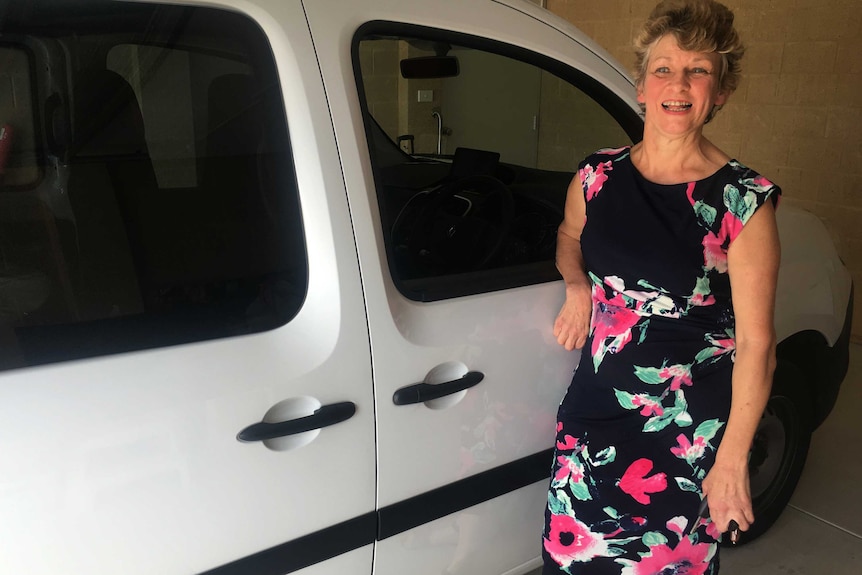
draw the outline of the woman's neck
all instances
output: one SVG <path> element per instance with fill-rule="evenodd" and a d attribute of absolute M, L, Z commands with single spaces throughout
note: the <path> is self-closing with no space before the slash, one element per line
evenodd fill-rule
<path fill-rule="evenodd" d="M 714 173 L 731 159 L 699 132 L 674 138 L 652 132 L 645 128 L 644 138 L 641 142 L 632 147 L 631 156 L 635 168 L 648 180 L 661 184 L 673 184 L 700 180 Z"/>

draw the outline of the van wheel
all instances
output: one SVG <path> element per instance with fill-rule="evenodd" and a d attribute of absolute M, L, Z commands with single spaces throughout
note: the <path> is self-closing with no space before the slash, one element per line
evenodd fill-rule
<path fill-rule="evenodd" d="M 752 541 L 767 531 L 778 518 L 791 498 L 804 468 L 812 433 L 811 414 L 812 401 L 801 372 L 794 365 L 779 361 L 774 377 L 771 395 L 755 435 L 749 458 L 749 470 L 755 521 L 747 532 L 740 532 L 739 545 Z M 729 537 L 725 536 L 722 541 L 725 546 L 729 545 Z"/>

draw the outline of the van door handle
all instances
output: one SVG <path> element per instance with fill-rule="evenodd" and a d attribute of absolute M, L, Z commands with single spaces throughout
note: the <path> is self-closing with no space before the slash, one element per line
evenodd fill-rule
<path fill-rule="evenodd" d="M 305 432 L 333 425 L 346 420 L 353 416 L 356 411 L 356 405 L 352 402 L 341 402 L 320 407 L 312 414 L 308 416 L 276 423 L 260 422 L 249 426 L 240 431 L 236 438 L 241 442 L 248 442 L 261 441 Z"/>
<path fill-rule="evenodd" d="M 393 396 L 393 402 L 397 405 L 407 405 L 421 403 L 456 393 L 474 386 L 484 379 L 484 374 L 477 371 L 469 371 L 459 379 L 439 384 L 433 384 L 421 383 L 408 386 L 396 390 Z"/>

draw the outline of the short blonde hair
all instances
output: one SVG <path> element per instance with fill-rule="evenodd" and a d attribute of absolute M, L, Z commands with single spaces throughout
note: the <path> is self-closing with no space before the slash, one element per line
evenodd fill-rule
<path fill-rule="evenodd" d="M 654 8 L 635 41 L 635 73 L 637 85 L 641 86 L 645 77 L 651 49 L 663 37 L 672 33 L 682 50 L 706 53 L 717 53 L 721 56 L 718 77 L 718 90 L 729 95 L 738 87 L 741 70 L 740 60 L 746 51 L 734 27 L 734 16 L 732 11 L 722 4 L 714 0 L 663 0 Z"/>

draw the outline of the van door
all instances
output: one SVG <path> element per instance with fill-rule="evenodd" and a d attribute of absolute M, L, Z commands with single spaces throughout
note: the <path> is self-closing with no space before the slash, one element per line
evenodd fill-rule
<path fill-rule="evenodd" d="M 554 266 L 555 230 L 561 221 L 566 192 L 580 158 L 599 147 L 631 144 L 640 129 L 631 83 L 593 52 L 536 18 L 495 2 L 383 2 L 356 8 L 334 0 L 316 0 L 305 3 L 328 93 L 348 96 L 330 98 L 357 239 L 369 317 L 378 419 L 380 537 L 375 556 L 376 575 L 399 575 L 403 573 L 492 575 L 524 573 L 539 564 L 543 510 L 546 504 L 557 408 L 580 356 L 557 345 L 551 330 L 565 293 Z M 532 115 L 501 112 L 499 86 L 533 83 L 540 81 L 538 130 L 532 130 Z M 467 64 L 455 76 L 441 57 L 481 63 L 485 72 L 505 74 L 494 82 L 470 82 Z M 438 111 L 460 142 L 454 151 L 443 134 L 442 154 L 437 152 Z M 447 123 L 454 107 L 472 122 Z M 413 142 L 412 154 L 399 149 L 398 142 Z M 511 149 L 534 149 L 533 154 L 509 154 Z M 519 142 L 531 133 L 533 142 Z"/>
<path fill-rule="evenodd" d="M 154 3 L 33 0 L 7 6 L 0 26 L 0 124 L 8 124 L 0 197 L 0 559 L 6 573 L 172 574 L 211 573 L 370 573 L 376 527 L 374 419 L 369 342 L 356 254 L 329 114 L 300 1 L 281 1 L 242 14 L 228 2 L 221 8 Z"/>

